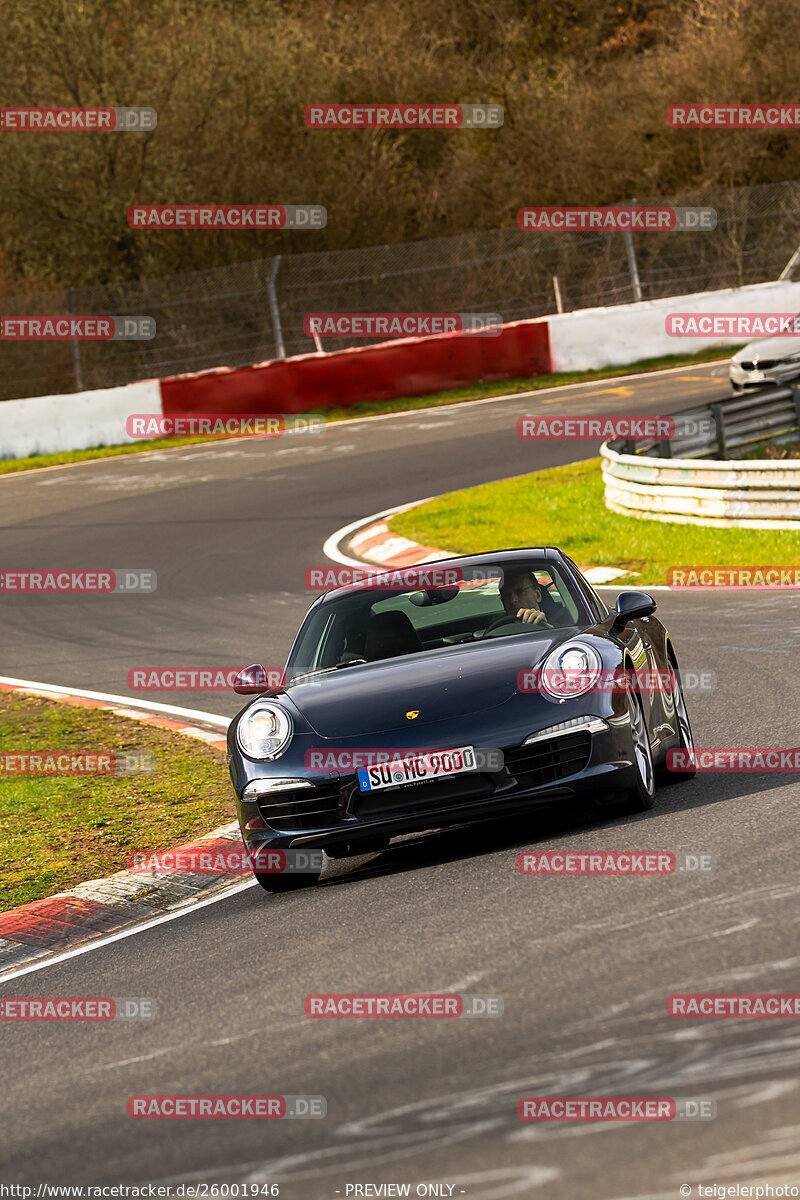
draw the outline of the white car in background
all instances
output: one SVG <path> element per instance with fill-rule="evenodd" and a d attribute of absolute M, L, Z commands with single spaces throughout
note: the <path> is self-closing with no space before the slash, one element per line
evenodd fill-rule
<path fill-rule="evenodd" d="M 800 376 L 800 337 L 774 337 L 749 343 L 733 355 L 730 365 L 730 379 L 732 390 L 737 394 L 749 389 L 763 387 L 772 384 L 779 385 Z"/>

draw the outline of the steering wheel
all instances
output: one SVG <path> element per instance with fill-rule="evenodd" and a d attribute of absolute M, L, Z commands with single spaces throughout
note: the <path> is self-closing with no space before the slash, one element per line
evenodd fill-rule
<path fill-rule="evenodd" d="M 496 629 L 506 624 L 513 623 L 522 623 L 518 617 L 509 614 L 505 614 L 497 618 L 495 618 L 485 630 L 482 636 L 484 639 Z"/>

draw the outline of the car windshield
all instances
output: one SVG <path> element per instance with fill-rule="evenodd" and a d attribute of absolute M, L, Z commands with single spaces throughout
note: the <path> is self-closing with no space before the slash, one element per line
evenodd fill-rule
<path fill-rule="evenodd" d="M 474 576 L 451 586 L 412 590 L 402 590 L 369 586 L 357 587 L 318 606 L 305 622 L 286 668 L 287 682 L 314 673 L 450 647 L 485 645 L 497 638 L 511 636 L 543 637 L 558 629 L 578 629 L 592 624 L 574 584 L 554 565 L 539 561 L 500 568 L 475 568 Z"/>

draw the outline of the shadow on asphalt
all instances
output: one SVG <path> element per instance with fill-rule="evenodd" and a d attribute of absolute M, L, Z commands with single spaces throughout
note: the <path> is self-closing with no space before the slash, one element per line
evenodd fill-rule
<path fill-rule="evenodd" d="M 695 781 L 658 788 L 654 809 L 641 813 L 588 811 L 576 800 L 567 808 L 553 808 L 442 830 L 435 830 L 413 835 L 364 861 L 337 860 L 335 877 L 321 879 L 316 887 L 334 887 L 375 877 L 408 872 L 463 859 L 474 858 L 514 848 L 528 848 L 557 837 L 563 839 L 578 838 L 585 830 L 655 822 L 665 814 L 695 809 L 769 791 L 787 784 L 786 774 L 747 775 L 745 788 L 741 775 L 696 776 Z"/>

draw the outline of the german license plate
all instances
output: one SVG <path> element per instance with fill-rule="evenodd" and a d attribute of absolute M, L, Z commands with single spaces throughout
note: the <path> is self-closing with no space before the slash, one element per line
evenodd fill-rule
<path fill-rule="evenodd" d="M 429 780 L 477 771 L 474 747 L 466 746 L 445 750 L 428 752 L 424 754 L 396 760 L 357 770 L 357 776 L 361 792 L 372 792 Z"/>

